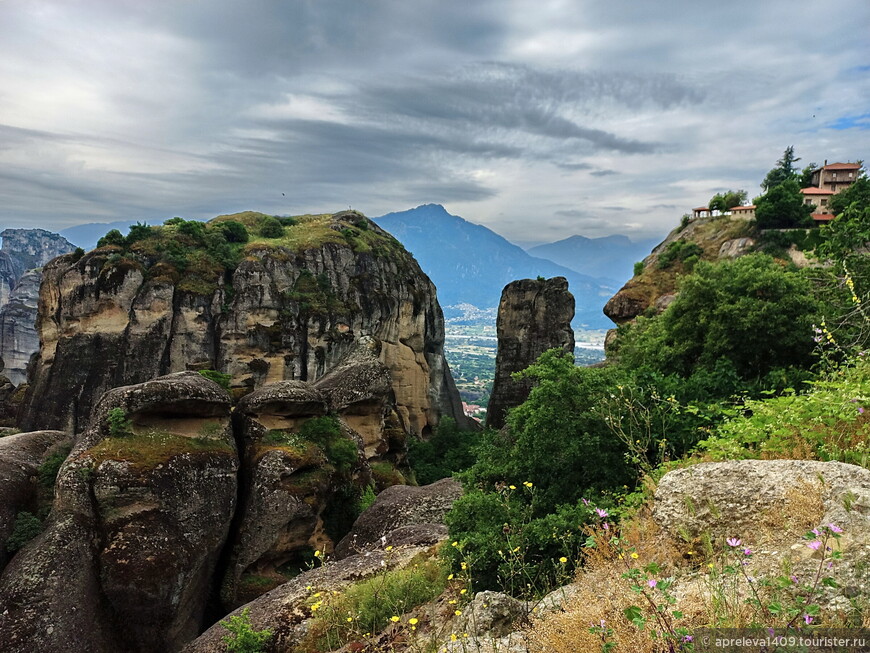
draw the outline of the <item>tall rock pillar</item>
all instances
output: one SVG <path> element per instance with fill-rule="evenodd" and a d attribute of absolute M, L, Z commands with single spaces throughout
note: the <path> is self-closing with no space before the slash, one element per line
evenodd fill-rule
<path fill-rule="evenodd" d="M 521 404 L 528 397 L 532 385 L 529 380 L 515 381 L 510 374 L 523 370 L 535 362 L 543 352 L 553 348 L 559 348 L 573 354 L 574 348 L 574 334 L 571 326 L 575 305 L 573 296 L 568 290 L 568 282 L 563 276 L 550 279 L 524 279 L 511 282 L 503 289 L 499 306 L 497 322 L 498 346 L 494 384 L 487 412 L 486 426 L 499 429 L 504 426 L 507 410 Z"/>

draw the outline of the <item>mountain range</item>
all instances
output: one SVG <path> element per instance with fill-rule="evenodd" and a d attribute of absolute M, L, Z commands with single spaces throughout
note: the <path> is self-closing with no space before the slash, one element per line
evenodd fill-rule
<path fill-rule="evenodd" d="M 387 214 L 373 219 L 380 226 L 395 236 L 415 257 L 423 269 L 436 285 L 440 304 L 449 318 L 451 306 L 466 303 L 485 308 L 498 306 L 502 290 L 509 281 L 525 278 L 564 276 L 568 279 L 570 292 L 575 296 L 576 307 L 574 324 L 576 328 L 607 328 L 613 325 L 602 313 L 602 307 L 619 286 L 616 281 L 595 278 L 542 258 L 536 258 L 489 229 L 448 213 L 442 205 L 426 204 L 409 210 Z"/>
<path fill-rule="evenodd" d="M 547 259 L 580 273 L 594 277 L 612 280 L 620 286 L 633 276 L 633 264 L 646 257 L 663 238 L 648 239 L 634 242 L 624 235 L 613 235 L 596 238 L 574 235 L 562 240 L 528 248 L 526 252 L 533 256 Z"/>

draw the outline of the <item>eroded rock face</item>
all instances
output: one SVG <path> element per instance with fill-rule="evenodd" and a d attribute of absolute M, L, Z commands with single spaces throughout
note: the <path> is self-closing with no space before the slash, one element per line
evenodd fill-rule
<path fill-rule="evenodd" d="M 5 651 L 84 650 L 96 652 L 177 650 L 199 632 L 218 557 L 226 539 L 236 502 L 238 458 L 229 418 L 229 397 L 218 385 L 193 372 L 181 372 L 138 385 L 117 388 L 107 393 L 96 407 L 91 427 L 81 435 L 60 471 L 55 488 L 55 502 L 46 530 L 14 557 L 0 578 L 0 631 Z"/>
<path fill-rule="evenodd" d="M 455 502 L 462 494 L 461 484 L 449 477 L 424 487 L 404 486 L 392 486 L 381 492 L 372 506 L 357 519 L 350 532 L 342 540 L 335 549 L 335 558 L 340 559 L 361 551 L 384 545 L 382 539 L 404 527 L 442 524 L 445 516 Z M 406 531 L 402 535 L 406 537 L 411 534 Z"/>
<path fill-rule="evenodd" d="M 461 404 L 443 355 L 443 317 L 432 284 L 413 259 L 392 237 L 356 211 L 333 215 L 328 228 L 338 233 L 361 228 L 378 240 L 368 250 L 332 240 L 316 246 L 294 250 L 267 244 L 248 247 L 246 257 L 231 275 L 232 297 L 224 279 L 206 296 L 178 288 L 171 280 L 142 270 L 136 264 L 110 261 L 111 247 L 93 251 L 78 260 L 69 255 L 46 265 L 37 326 L 42 344 L 31 382 L 24 425 L 83 425 L 96 398 L 107 389 L 190 368 L 210 368 L 231 374 L 234 387 L 252 389 L 283 380 L 316 381 L 335 367 L 362 335 L 372 335 L 382 343 L 380 359 L 390 371 L 397 412 L 409 433 L 427 435 L 443 413 L 464 424 Z"/>
<path fill-rule="evenodd" d="M 42 229 L 5 229 L 0 234 L 2 241 L 2 251 L 10 258 L 19 278 L 27 270 L 41 267 L 54 258 L 73 251 L 76 247 L 63 237 L 58 234 Z"/>
<path fill-rule="evenodd" d="M 61 431 L 42 431 L 10 435 L 0 438 L 0 572 L 4 568 L 10 556 L 3 545 L 13 530 L 16 516 L 21 511 L 37 513 L 37 485 L 36 478 L 39 468 L 49 453 L 69 443 L 69 438 Z"/>
<path fill-rule="evenodd" d="M 278 569 L 289 563 L 301 568 L 305 561 L 301 555 L 318 550 L 330 552 L 334 545 L 325 527 L 323 516 L 333 502 L 348 501 L 339 491 L 348 486 L 360 486 L 368 482 L 368 471 L 360 435 L 340 423 L 340 433 L 317 441 L 305 439 L 300 431 L 309 420 L 323 418 L 327 411 L 327 401 L 320 391 L 304 381 L 285 381 L 266 386 L 243 398 L 234 412 L 234 420 L 244 446 L 241 503 L 231 547 L 230 558 L 221 589 L 221 600 L 228 611 L 264 592 L 264 584 L 274 586 L 287 581 Z M 340 440 L 347 445 L 347 453 L 356 455 L 338 465 L 328 457 Z M 247 589 L 250 580 L 257 580 L 256 587 Z"/>
<path fill-rule="evenodd" d="M 4 362 L 3 374 L 15 385 L 26 382 L 27 366 L 31 357 L 39 348 L 39 337 L 36 330 L 36 323 L 41 271 L 35 269 L 25 272 L 17 282 L 6 303 L 0 310 L 0 356 Z"/>
<path fill-rule="evenodd" d="M 499 307 L 497 322 L 498 347 L 495 376 L 491 397 L 487 410 L 487 427 L 500 428 L 504 426 L 507 410 L 520 404 L 527 399 L 532 386 L 529 380 L 515 381 L 510 375 L 532 365 L 543 352 L 553 348 L 560 348 L 573 355 L 574 347 L 574 335 L 571 324 L 574 314 L 574 298 L 568 290 L 568 282 L 563 276 L 550 279 L 527 279 L 512 282 L 504 288 Z"/>

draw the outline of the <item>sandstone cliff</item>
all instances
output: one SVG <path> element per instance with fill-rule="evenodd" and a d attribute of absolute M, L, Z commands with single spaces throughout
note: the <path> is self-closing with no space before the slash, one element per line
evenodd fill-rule
<path fill-rule="evenodd" d="M 0 310 L 0 357 L 4 362 L 3 373 L 13 384 L 18 385 L 26 380 L 28 362 L 33 354 L 39 349 L 39 337 L 36 330 L 36 323 L 41 270 L 33 269 L 24 273 L 17 282 L 6 303 Z"/>
<path fill-rule="evenodd" d="M 96 398 L 111 387 L 144 381 L 174 371 L 209 368 L 229 374 L 238 395 L 280 380 L 314 381 L 333 369 L 361 335 L 371 335 L 382 341 L 381 360 L 391 373 L 397 415 L 408 433 L 427 435 L 443 413 L 464 422 L 459 399 L 443 354 L 443 318 L 432 284 L 408 252 L 392 237 L 356 211 L 347 211 L 333 215 L 303 216 L 274 237 L 255 237 L 243 247 L 239 263 L 218 268 L 195 248 L 183 251 L 183 265 L 168 265 L 165 253 L 190 240 L 174 225 L 152 229 L 148 237 L 125 249 L 111 245 L 92 251 L 80 259 L 65 255 L 45 267 L 37 327 L 41 342 L 40 355 L 34 367 L 22 427 L 83 428 Z M 250 212 L 217 218 L 204 229 L 208 239 L 221 222 L 243 222 L 255 235 L 269 217 Z"/>
<path fill-rule="evenodd" d="M 495 377 L 491 397 L 487 411 L 487 427 L 498 428 L 504 426 L 507 410 L 520 404 L 527 399 L 531 388 L 531 381 L 515 381 L 510 375 L 532 365 L 544 351 L 558 347 L 574 355 L 574 335 L 570 324 L 574 314 L 574 298 L 568 290 L 568 282 L 563 276 L 550 279 L 525 279 L 512 282 L 504 288 L 499 307 L 497 322 L 498 346 Z"/>

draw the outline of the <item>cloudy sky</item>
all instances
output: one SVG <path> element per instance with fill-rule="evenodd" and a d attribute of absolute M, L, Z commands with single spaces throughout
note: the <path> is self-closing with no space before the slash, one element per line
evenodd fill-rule
<path fill-rule="evenodd" d="M 0 0 L 0 227 L 61 228 L 85 222 L 142 219 L 154 223 L 176 215 L 197 219 L 247 209 L 283 214 L 335 211 L 350 206 L 372 216 L 433 202 L 517 241 L 550 241 L 576 234 L 591 236 L 620 233 L 638 238 L 661 235 L 717 191 L 736 187 L 757 195 L 759 181 L 788 145 L 794 145 L 802 163 L 870 158 L 870 1 L 841 0 L 833 5 L 807 0 L 299 0 Z"/>

